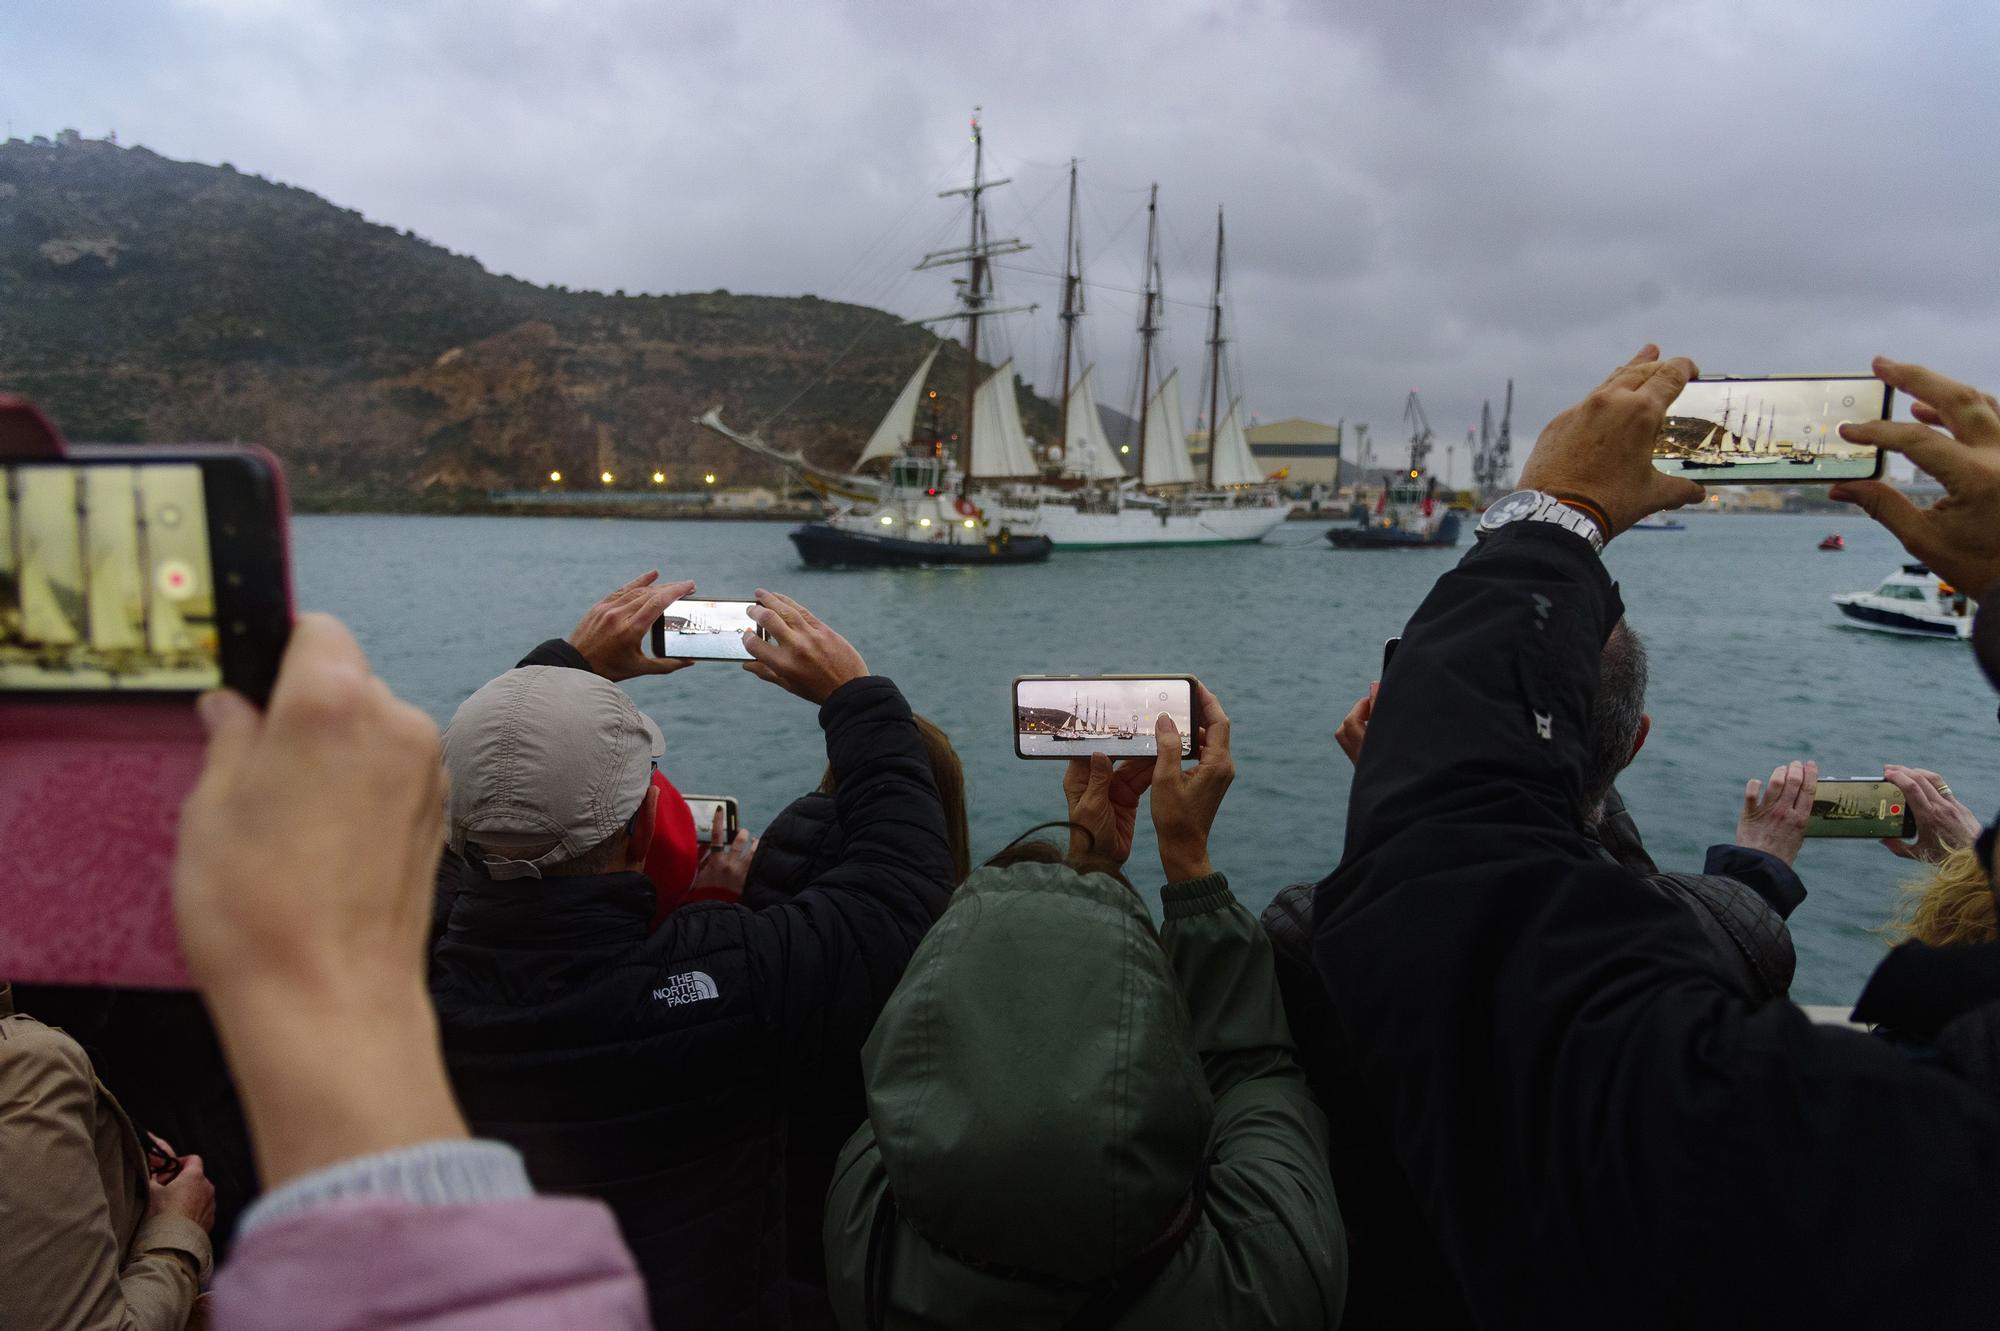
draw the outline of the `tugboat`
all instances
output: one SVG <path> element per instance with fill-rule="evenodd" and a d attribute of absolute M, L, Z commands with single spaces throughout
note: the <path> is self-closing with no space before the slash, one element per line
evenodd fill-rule
<path fill-rule="evenodd" d="M 1823 551 L 1842 551 L 1846 549 L 1845 538 L 1837 534 L 1829 534 L 1818 543 L 1817 549 Z"/>
<path fill-rule="evenodd" d="M 1887 578 L 1874 592 L 1835 594 L 1831 600 L 1855 627 L 1905 636 L 1970 640 L 1973 620 L 1967 596 L 1937 579 L 1923 563 L 1909 563 Z"/>
<path fill-rule="evenodd" d="M 1336 548 L 1361 549 L 1456 547 L 1461 523 L 1460 514 L 1438 498 L 1436 477 L 1426 475 L 1425 464 L 1434 437 L 1415 389 L 1411 391 L 1406 402 L 1405 417 L 1412 429 L 1408 469 L 1386 484 L 1372 513 L 1362 508 L 1354 526 L 1335 526 L 1325 534 Z"/>

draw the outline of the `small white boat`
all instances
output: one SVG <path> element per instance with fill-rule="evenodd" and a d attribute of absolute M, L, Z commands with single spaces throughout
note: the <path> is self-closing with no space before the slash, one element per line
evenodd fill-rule
<path fill-rule="evenodd" d="M 1629 530 L 1636 531 L 1686 531 L 1686 523 L 1661 515 L 1655 515 L 1635 522 Z"/>
<path fill-rule="evenodd" d="M 1937 578 L 1924 564 L 1911 562 L 1884 580 L 1874 592 L 1836 594 L 1831 598 L 1842 614 L 1856 627 L 1906 636 L 1970 640 L 1973 619 L 1968 597 Z"/>

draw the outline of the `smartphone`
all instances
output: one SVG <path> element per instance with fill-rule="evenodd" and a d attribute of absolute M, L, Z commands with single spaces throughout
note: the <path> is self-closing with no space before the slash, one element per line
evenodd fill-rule
<path fill-rule="evenodd" d="M 51 426 L 25 403 L 0 401 L 0 449 L 48 440 L 47 452 L 0 454 L 0 826 L 8 855 L 0 895 L 0 974 L 17 981 L 180 988 L 189 983 L 172 916 L 171 883 L 179 810 L 201 771 L 205 739 L 192 702 L 195 692 L 223 685 L 267 703 L 291 625 L 283 476 L 276 460 L 259 449 L 230 446 L 79 446 L 63 452 Z"/>
<path fill-rule="evenodd" d="M 1378 681 L 1385 679 L 1391 661 L 1400 643 L 1400 636 L 1387 638 L 1383 645 L 1381 669 Z"/>
<path fill-rule="evenodd" d="M 752 660 L 741 639 L 745 630 L 763 635 L 747 613 L 755 600 L 683 598 L 668 605 L 652 628 L 652 653 L 657 657 L 703 660 Z"/>
<path fill-rule="evenodd" d="M 683 797 L 693 816 L 698 841 L 705 846 L 711 842 L 715 811 L 719 808 L 725 813 L 725 844 L 733 842 L 740 828 L 739 803 L 734 796 L 683 795 Z"/>
<path fill-rule="evenodd" d="M 1162 711 L 1171 717 L 1181 737 L 1181 757 L 1190 759 L 1198 754 L 1194 722 L 1196 678 L 1190 675 L 1101 675 L 1097 676 L 1023 676 L 1014 680 L 1015 752 L 1023 759 L 1065 759 L 1100 752 L 1115 757 L 1156 755 L 1155 720 Z"/>
<path fill-rule="evenodd" d="M 0 693 L 126 696 L 190 694 L 226 685 L 262 705 L 269 697 L 291 622 L 284 518 L 275 462 L 260 450 L 232 448 L 139 449 L 73 448 L 65 459 L 0 461 Z"/>
<path fill-rule="evenodd" d="M 1893 783 L 1878 779 L 1821 779 L 1816 784 L 1811 810 L 1804 832 L 1807 837 L 1908 838 L 1916 834 L 1915 819 L 1901 792 Z"/>
<path fill-rule="evenodd" d="M 1890 418 L 1893 390 L 1872 376 L 1793 375 L 1762 378 L 1734 377 L 1703 378 L 1690 381 L 1670 407 L 1652 457 L 1656 469 L 1707 484 L 1812 484 L 1878 477 L 1884 465 L 1880 448 L 1846 442 L 1838 432 L 1842 424 Z"/>

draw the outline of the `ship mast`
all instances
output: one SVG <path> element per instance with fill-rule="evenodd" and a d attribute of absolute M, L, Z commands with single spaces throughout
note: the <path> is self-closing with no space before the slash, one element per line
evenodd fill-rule
<path fill-rule="evenodd" d="M 1084 311 L 1081 246 L 1077 188 L 1077 159 L 1071 158 L 1069 166 L 1069 202 L 1065 245 L 1062 307 L 1060 315 L 1063 330 L 1062 349 L 1062 386 L 1059 442 L 1065 467 L 1069 465 L 1069 447 L 1068 424 L 1075 322 Z"/>
<path fill-rule="evenodd" d="M 1212 489 L 1214 484 L 1219 425 L 1218 407 L 1224 339 L 1222 329 L 1222 308 L 1224 241 L 1223 210 L 1219 205 L 1213 293 L 1211 310 L 1212 318 L 1209 345 L 1211 352 L 1208 434 L 1207 483 Z"/>
<path fill-rule="evenodd" d="M 1138 472 L 1143 484 L 1145 473 L 1148 407 L 1150 392 L 1150 370 L 1153 341 L 1158 329 L 1155 319 L 1155 310 L 1160 297 L 1158 246 L 1157 183 L 1151 186 L 1149 197 L 1147 239 L 1142 316 L 1138 331 L 1141 337 L 1141 377 L 1139 389 L 1139 414 L 1138 418 L 1139 452 Z"/>
<path fill-rule="evenodd" d="M 967 384 L 960 452 L 961 495 L 969 490 L 974 403 L 978 384 L 979 320 L 994 315 L 1034 310 L 1035 305 L 992 309 L 987 304 L 993 296 L 990 259 L 1002 255 L 1023 252 L 1030 247 L 1016 238 L 991 239 L 982 202 L 983 192 L 1011 182 L 1009 178 L 987 181 L 983 175 L 983 143 L 979 119 L 981 108 L 975 107 L 971 122 L 974 161 L 972 181 L 968 186 L 939 191 L 938 198 L 966 195 L 969 200 L 969 243 L 964 247 L 930 252 L 915 267 L 915 272 L 958 263 L 968 264 L 968 277 L 959 280 L 961 309 L 950 317 L 966 319 Z M 926 324 L 939 320 L 917 320 Z"/>

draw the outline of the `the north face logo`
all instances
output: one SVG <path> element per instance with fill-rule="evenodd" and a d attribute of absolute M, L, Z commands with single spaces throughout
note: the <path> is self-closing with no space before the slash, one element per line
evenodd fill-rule
<path fill-rule="evenodd" d="M 671 1005 L 679 1005 L 718 998 L 718 988 L 712 978 L 704 972 L 693 971 L 670 977 L 668 984 L 652 991 L 653 998 Z"/>

